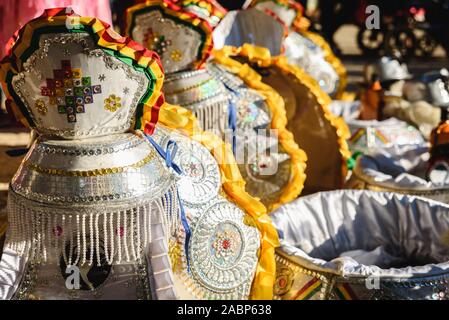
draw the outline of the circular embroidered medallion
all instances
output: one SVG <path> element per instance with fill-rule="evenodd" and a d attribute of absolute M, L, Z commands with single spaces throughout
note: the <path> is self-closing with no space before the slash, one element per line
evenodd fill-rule
<path fill-rule="evenodd" d="M 259 235 L 257 229 L 247 225 L 243 222 L 244 218 L 244 213 L 236 206 L 226 201 L 220 200 L 205 210 L 196 223 L 189 248 L 191 260 L 190 264 L 193 277 L 205 288 L 215 292 L 228 292 L 245 285 L 249 289 L 258 259 L 257 252 L 259 245 Z"/>
<path fill-rule="evenodd" d="M 246 88 L 240 88 L 237 105 L 237 126 L 240 128 L 268 128 L 271 121 L 267 105 L 263 97 L 258 94 L 258 93 Z"/>
<path fill-rule="evenodd" d="M 221 185 L 221 178 L 219 168 L 215 159 L 206 148 L 199 143 L 173 131 L 169 131 L 168 129 L 159 127 L 155 134 L 157 139 L 160 139 L 160 144 L 164 149 L 170 139 L 177 142 L 178 150 L 173 161 L 182 169 L 183 173 L 177 183 L 181 199 L 189 205 L 196 205 L 208 202 L 218 195 Z"/>

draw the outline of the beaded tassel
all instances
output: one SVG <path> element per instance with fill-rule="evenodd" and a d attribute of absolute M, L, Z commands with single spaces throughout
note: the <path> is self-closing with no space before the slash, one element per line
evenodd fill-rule
<path fill-rule="evenodd" d="M 108 212 L 84 212 L 76 213 L 53 212 L 47 208 L 35 208 L 30 204 L 24 204 L 15 199 L 11 200 L 8 208 L 9 212 L 9 220 L 12 226 L 9 232 L 6 245 L 13 250 L 21 254 L 29 254 L 30 259 L 40 262 L 60 263 L 61 257 L 66 265 L 77 265 L 94 264 L 101 265 L 103 253 L 107 264 L 135 261 L 141 258 L 142 250 L 153 241 L 152 232 L 153 223 L 161 224 L 167 239 L 177 233 L 180 220 L 180 206 L 176 186 L 172 186 L 169 191 L 157 200 L 139 206 L 131 209 Z"/>

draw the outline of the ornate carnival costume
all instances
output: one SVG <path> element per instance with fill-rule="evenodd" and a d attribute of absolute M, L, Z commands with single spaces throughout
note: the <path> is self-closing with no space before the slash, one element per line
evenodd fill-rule
<path fill-rule="evenodd" d="M 149 51 L 125 42 L 105 24 L 94 18 L 81 18 L 72 14 L 66 15 L 64 9 L 52 9 L 20 30 L 10 55 L 3 60 L 1 69 L 5 92 L 15 105 L 16 116 L 39 134 L 11 183 L 8 202 L 9 227 L 0 270 L 11 277 L 2 277 L 2 298 L 111 298 L 118 297 L 131 299 L 152 297 L 165 298 L 173 297 L 173 287 L 165 289 L 167 276 L 170 272 L 168 252 L 162 245 L 175 229 L 179 206 L 174 175 L 167 169 L 155 150 L 143 139 L 132 133 L 126 133 L 134 126 L 135 114 L 142 111 L 144 104 L 154 107 L 153 126 L 157 120 L 158 103 L 164 102 L 161 91 L 163 75 L 158 59 Z M 66 269 L 69 265 L 79 267 L 81 278 L 81 290 L 75 291 L 68 290 L 65 285 Z M 66 19 L 73 19 L 74 29 L 66 29 Z M 161 257 L 157 263 L 150 257 L 158 250 Z M 159 273 L 155 284 L 149 284 L 154 272 Z M 127 95 L 122 92 L 123 86 L 128 89 Z M 114 78 L 122 78 L 121 84 Z"/>
<path fill-rule="evenodd" d="M 308 30 L 308 21 L 303 15 L 304 8 L 297 2 L 290 0 L 253 0 L 249 6 L 273 15 L 287 28 L 288 34 L 283 43 L 285 51 L 285 55 L 291 65 L 299 66 L 303 69 L 313 78 L 317 81 L 323 91 L 330 95 L 334 99 L 340 99 L 344 92 L 346 85 L 346 71 L 342 63 L 333 53 L 326 41 L 319 35 Z"/>
<path fill-rule="evenodd" d="M 293 133 L 295 140 L 307 156 L 306 177 L 303 194 L 308 194 L 318 191 L 340 188 L 345 181 L 347 170 L 346 162 L 350 155 L 346 141 L 349 136 L 349 130 L 343 121 L 332 114 L 328 108 L 331 100 L 305 72 L 288 64 L 285 57 L 280 56 L 272 57 L 267 49 L 246 44 L 239 48 L 227 46 L 213 53 L 216 58 L 225 59 L 239 63 L 243 66 L 249 65 L 257 72 L 262 82 L 278 91 L 285 102 L 287 121 L 286 129 Z"/>
<path fill-rule="evenodd" d="M 16 114 L 26 125 L 35 129 L 39 135 L 11 184 L 8 212 L 10 226 L 0 268 L 0 283 L 2 298 L 107 298 L 139 298 L 172 299 L 178 297 L 171 268 L 174 261 L 168 243 L 179 237 L 179 225 L 183 224 L 188 260 L 192 281 L 199 284 L 197 293 L 210 298 L 247 298 L 255 275 L 254 285 L 268 286 L 264 293 L 252 293 L 253 297 L 271 298 L 272 269 L 269 259 L 277 239 L 264 218 L 264 208 L 245 193 L 238 178 L 219 169 L 215 160 L 201 144 L 159 125 L 152 136 L 159 115 L 166 126 L 178 121 L 177 128 L 191 135 L 194 122 L 185 111 L 164 104 L 162 92 L 163 72 L 157 56 L 135 43 L 114 33 L 108 25 L 96 19 L 65 15 L 65 10 L 52 9 L 22 28 L 9 57 L 2 62 L 2 77 L 8 97 L 14 101 Z M 78 266 L 81 277 L 81 290 L 70 290 L 65 287 L 66 267 Z M 245 213 L 218 193 L 221 188 L 220 174 L 231 180 L 222 185 L 234 199 L 238 199 L 254 218 L 244 219 Z M 217 157 L 225 158 L 219 141 L 207 135 L 196 139 L 207 144 L 215 143 Z M 172 162 L 178 145 L 181 169 Z M 206 260 L 208 270 L 219 264 L 221 272 L 204 273 Z M 241 270 L 238 278 L 223 274 L 233 269 Z M 193 217 L 192 232 L 187 223 L 185 211 Z M 73 19 L 75 28 L 66 29 L 66 19 Z M 129 131 L 134 127 L 144 129 L 145 134 Z M 232 157 L 226 165 L 233 171 Z M 208 188 L 207 199 L 200 194 Z M 260 258 L 266 261 L 258 265 L 258 248 Z M 260 241 L 257 229 L 264 230 Z M 195 150 L 195 160 L 187 151 Z M 204 241 L 210 241 L 210 247 L 204 245 Z M 214 288 L 211 282 L 220 280 Z"/>
<path fill-rule="evenodd" d="M 137 5 L 128 10 L 128 34 L 136 40 L 153 49 L 159 50 L 167 75 L 165 86 L 166 98 L 170 103 L 179 104 L 191 110 L 196 116 L 202 129 L 211 131 L 224 137 L 233 144 L 241 172 L 247 184 L 247 189 L 250 194 L 261 199 L 271 209 L 276 207 L 293 199 L 301 192 L 304 178 L 305 155 L 294 142 L 290 133 L 286 131 L 282 103 L 274 91 L 255 80 L 250 86 L 238 73 L 233 74 L 215 60 L 205 63 L 212 49 L 212 30 L 207 21 L 212 21 L 215 25 L 223 14 L 211 3 L 203 9 L 199 1 L 179 1 L 180 7 L 167 1 L 147 1 L 146 3 Z M 277 136 L 269 137 L 259 134 L 256 129 L 277 129 Z M 248 158 L 239 158 L 238 154 L 248 154 Z M 191 12 L 201 14 L 202 19 Z"/>

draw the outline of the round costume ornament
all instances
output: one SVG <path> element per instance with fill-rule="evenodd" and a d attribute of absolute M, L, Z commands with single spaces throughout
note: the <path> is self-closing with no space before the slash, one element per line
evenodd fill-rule
<path fill-rule="evenodd" d="M 253 196 L 261 199 L 270 210 L 295 198 L 301 191 L 304 178 L 305 155 L 295 144 L 291 135 L 285 128 L 285 116 L 280 99 L 267 86 L 263 87 L 258 80 L 249 85 L 245 77 L 216 61 L 205 63 L 211 52 L 212 46 L 212 30 L 207 21 L 192 13 L 199 11 L 192 9 L 200 7 L 209 11 L 201 10 L 201 16 L 207 18 L 218 16 L 219 9 L 213 7 L 213 2 L 207 2 L 203 5 L 194 1 L 179 1 L 179 6 L 166 1 L 150 1 L 128 8 L 128 25 L 127 32 L 136 40 L 144 43 L 148 33 L 156 34 L 168 44 L 165 49 L 160 51 L 167 75 L 165 85 L 166 100 L 171 103 L 180 105 L 192 111 L 198 119 L 201 129 L 213 132 L 224 138 L 231 143 L 249 192 Z M 182 61 L 171 61 L 170 50 L 181 50 L 184 57 Z M 270 128 L 279 131 L 268 138 L 265 134 Z M 190 50 L 184 50 L 187 42 Z M 155 43 L 151 43 L 150 48 L 154 48 Z M 246 157 L 247 153 L 253 157 Z"/>
<path fill-rule="evenodd" d="M 281 237 L 281 246 L 276 250 L 277 274 L 275 289 L 275 298 L 289 300 L 353 300 L 357 299 L 390 300 L 448 300 L 449 255 L 447 249 L 447 238 L 449 227 L 448 205 L 418 197 L 382 192 L 351 190 L 342 190 L 319 193 L 298 199 L 282 207 L 272 214 L 273 221 Z"/>
<path fill-rule="evenodd" d="M 272 57 L 267 49 L 246 44 L 240 48 L 226 47 L 213 53 L 215 57 L 228 59 L 230 66 L 233 62 L 245 66 L 250 65 L 258 74 L 253 74 L 251 78 L 262 80 L 263 84 L 271 87 L 278 91 L 285 102 L 287 124 L 285 128 L 293 133 L 295 140 L 307 155 L 306 179 L 303 193 L 307 194 L 322 190 L 327 190 L 339 188 L 343 185 L 347 173 L 346 161 L 350 155 L 346 141 L 349 131 L 345 123 L 331 113 L 328 108 L 330 101 L 329 97 L 324 93 L 308 75 L 298 68 L 289 65 L 284 57 Z"/>
<path fill-rule="evenodd" d="M 167 167 L 155 148 L 139 135 L 131 132 L 135 125 L 144 127 L 149 135 L 153 131 L 163 99 L 162 92 L 163 72 L 157 56 L 152 52 L 117 34 L 106 24 L 95 18 L 80 17 L 64 8 L 46 10 L 42 16 L 31 21 L 20 30 L 9 55 L 2 61 L 0 74 L 4 90 L 17 116 L 29 127 L 39 133 L 10 185 L 8 204 L 9 227 L 0 267 L 1 278 L 10 280 L 1 283 L 1 299 L 170 299 L 176 297 L 170 274 L 170 262 L 164 241 L 177 231 L 180 218 L 180 203 L 177 196 L 176 177 Z M 72 290 L 65 285 L 66 268 L 78 267 L 81 277 L 79 290 Z M 147 122 L 141 123 L 135 117 L 143 112 L 144 107 L 152 110 Z M 67 18 L 77 22 L 69 30 L 66 25 Z"/>
<path fill-rule="evenodd" d="M 258 264 L 258 253 L 260 242 L 258 229 L 253 226 L 247 225 L 245 221 L 249 221 L 251 215 L 255 217 L 254 210 L 247 205 L 242 207 L 249 210 L 249 216 L 245 218 L 245 213 L 240 208 L 223 197 L 221 177 L 222 170 L 215 159 L 204 145 L 158 123 L 153 138 L 164 149 L 172 140 L 179 146 L 176 157 L 178 166 L 182 170 L 182 174 L 177 183 L 180 196 L 185 211 L 190 218 L 191 235 L 178 236 L 170 241 L 171 258 L 175 279 L 182 281 L 186 288 L 176 286 L 180 298 L 235 299 L 247 299 L 250 295 L 253 280 Z M 208 269 L 207 276 L 197 276 L 204 273 L 205 262 L 204 249 L 204 241 L 211 242 L 216 234 L 209 231 L 212 226 L 219 228 L 226 225 L 229 221 L 233 221 L 238 232 L 245 237 L 232 238 L 232 248 L 240 247 L 246 249 L 239 251 L 238 258 L 231 264 L 224 264 L 218 269 Z M 229 280 L 229 275 L 235 274 L 235 270 L 244 270 L 237 279 L 228 282 L 226 286 L 217 286 L 216 281 L 223 278 L 224 273 Z M 223 238 L 222 250 L 230 249 L 231 245 L 231 239 Z M 178 249 L 185 241 L 189 242 L 188 253 Z M 244 202 L 236 198 L 232 191 L 227 195 L 237 203 Z M 247 195 L 244 189 L 237 190 L 241 196 Z M 267 227 L 258 227 L 262 232 L 266 232 Z M 260 289 L 256 281 L 253 290 Z M 207 215 L 207 219 L 201 219 L 203 215 Z M 223 172 L 224 176 L 229 176 L 227 172 Z M 262 293 L 261 297 L 271 293 Z M 230 166 L 236 166 L 231 161 Z M 258 218 L 254 218 L 257 224 Z"/>
<path fill-rule="evenodd" d="M 234 13 L 235 17 L 238 21 L 239 33 L 246 34 L 253 33 L 254 25 L 258 29 L 264 29 L 260 23 L 261 18 L 266 24 L 269 19 L 267 15 L 271 16 L 278 23 L 284 26 L 284 34 L 280 46 L 268 46 L 272 55 L 278 55 L 282 53 L 287 57 L 290 64 L 300 67 L 317 81 L 321 89 L 333 98 L 338 99 L 342 97 L 346 86 L 347 81 L 346 71 L 342 63 L 333 53 L 330 47 L 324 39 L 319 35 L 308 30 L 308 21 L 303 15 L 304 10 L 301 5 L 294 1 L 287 0 L 254 0 L 248 4 L 249 9 Z M 216 37 L 219 40 L 222 36 L 222 30 L 226 32 L 233 17 L 228 17 L 223 22 L 221 26 L 217 28 Z M 266 42 L 263 30 L 260 33 L 261 37 L 253 39 L 248 39 L 247 43 L 265 47 Z M 245 42 L 236 43 L 227 42 L 228 45 L 240 46 Z M 264 13 L 264 16 L 256 12 L 256 10 Z M 248 27 L 251 32 L 245 31 Z M 234 14 L 231 10 L 230 16 Z M 281 51 L 278 50 L 282 47 Z"/>

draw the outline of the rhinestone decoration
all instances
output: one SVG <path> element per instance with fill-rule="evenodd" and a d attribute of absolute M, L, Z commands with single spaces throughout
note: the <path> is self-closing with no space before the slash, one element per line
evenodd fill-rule
<path fill-rule="evenodd" d="M 176 156 L 175 161 L 180 167 L 183 173 L 177 184 L 181 198 L 189 206 L 194 206 L 206 203 L 218 195 L 221 185 L 221 178 L 219 168 L 215 159 L 205 147 L 198 143 L 190 139 L 175 132 L 171 132 L 165 128 L 159 127 L 154 134 L 155 139 L 159 142 L 161 146 L 165 146 L 169 140 L 175 141 L 179 147 Z"/>
<path fill-rule="evenodd" d="M 35 103 L 35 107 L 40 114 L 44 116 L 47 114 L 48 110 L 46 106 L 44 101 L 40 99 L 38 99 Z"/>
<path fill-rule="evenodd" d="M 173 50 L 170 55 L 171 59 L 176 62 L 177 62 L 181 61 L 183 56 L 181 51 L 179 50 Z"/>
<path fill-rule="evenodd" d="M 211 250 L 210 256 L 213 257 L 213 262 L 217 265 L 221 267 L 226 267 L 233 264 L 239 257 L 242 249 L 242 237 L 239 231 L 238 227 L 231 223 L 224 223 L 218 225 L 216 230 L 211 238 L 210 250 Z"/>
<path fill-rule="evenodd" d="M 171 46 L 171 40 L 166 39 L 165 36 L 161 36 L 154 32 L 152 28 L 149 28 L 145 34 L 144 37 L 144 42 L 149 49 L 158 53 L 158 55 L 162 55 L 166 51 L 168 46 Z"/>
<path fill-rule="evenodd" d="M 110 111 L 113 112 L 117 111 L 122 106 L 121 103 L 121 98 L 115 95 L 116 94 L 111 94 L 109 97 L 104 100 L 105 105 L 104 106 L 105 109 Z"/>
<path fill-rule="evenodd" d="M 243 222 L 245 214 L 236 206 L 226 201 L 221 200 L 213 204 L 203 212 L 195 225 L 191 240 L 190 251 L 192 276 L 204 287 L 215 292 L 233 292 L 241 297 L 247 293 L 237 292 L 251 282 L 257 263 L 257 253 L 259 246 L 259 235 L 256 228 L 248 226 Z M 232 298 L 237 298 L 233 294 Z"/>
<path fill-rule="evenodd" d="M 50 78 L 46 80 L 46 86 L 41 87 L 41 95 L 44 96 L 49 97 L 50 105 L 57 105 L 58 111 L 61 114 L 67 114 L 67 121 L 70 123 L 76 122 L 76 114 L 85 113 L 85 104 L 93 104 L 93 94 L 101 94 L 101 85 L 92 85 L 90 76 L 82 77 L 82 70 L 78 68 L 72 68 L 70 60 L 61 60 L 61 69 L 57 69 L 53 70 L 54 79 Z"/>
<path fill-rule="evenodd" d="M 291 288 L 294 280 L 294 273 L 292 269 L 288 267 L 282 267 L 277 270 L 277 276 L 274 287 L 274 294 L 277 295 L 281 296 L 288 292 Z"/>

